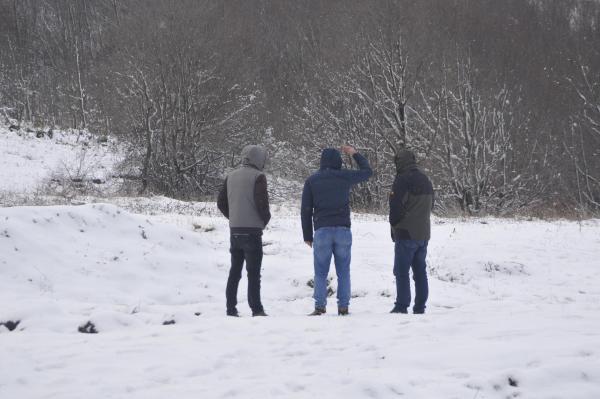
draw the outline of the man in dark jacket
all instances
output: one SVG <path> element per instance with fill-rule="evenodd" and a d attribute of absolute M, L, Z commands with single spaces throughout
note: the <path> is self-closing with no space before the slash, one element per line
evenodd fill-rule
<path fill-rule="evenodd" d="M 266 151 L 262 146 L 251 145 L 245 147 L 242 151 L 242 165 L 227 176 L 218 197 L 217 204 L 220 211 L 229 219 L 230 231 L 230 239 L 231 267 L 226 289 L 227 315 L 238 317 L 237 302 L 237 291 L 242 272 L 244 260 L 246 265 L 248 277 L 248 302 L 254 316 L 266 316 L 261 300 L 260 294 L 261 266 L 263 254 L 262 245 L 262 232 L 271 218 L 268 197 L 266 176 L 262 173 L 267 157 Z"/>
<path fill-rule="evenodd" d="M 337 297 L 338 301 L 338 314 L 347 316 L 350 297 L 350 267 L 352 242 L 349 199 L 351 186 L 367 180 L 373 174 L 368 161 L 351 146 L 343 146 L 342 151 L 346 154 L 352 156 L 359 166 L 359 170 L 352 170 L 342 169 L 342 159 L 339 151 L 332 148 L 324 149 L 321 154 L 320 169 L 306 180 L 302 194 L 301 217 L 303 233 L 305 243 L 313 248 L 315 273 L 314 280 L 314 290 L 315 308 L 311 315 L 320 315 L 326 313 L 327 291 L 327 280 L 332 254 L 334 258 L 338 283 Z M 315 231 L 313 238 L 313 222 Z"/>
<path fill-rule="evenodd" d="M 396 278 L 397 297 L 392 313 L 406 313 L 411 301 L 409 269 L 412 268 L 415 285 L 415 299 L 413 310 L 414 314 L 421 314 L 425 312 L 426 302 L 428 298 L 428 283 L 426 269 L 426 259 L 428 242 L 430 238 L 430 217 L 434 202 L 434 196 L 432 184 L 426 175 L 421 171 L 417 167 L 414 153 L 408 150 L 401 150 L 395 157 L 395 161 L 397 173 L 389 199 L 390 212 L 389 217 L 392 233 L 392 239 L 395 243 L 394 274 Z"/>

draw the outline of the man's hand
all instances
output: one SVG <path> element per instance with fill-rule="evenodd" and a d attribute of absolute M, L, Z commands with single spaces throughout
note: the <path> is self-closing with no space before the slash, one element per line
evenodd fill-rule
<path fill-rule="evenodd" d="M 341 151 L 345 154 L 352 156 L 357 153 L 357 151 L 353 146 L 347 145 L 345 145 L 341 147 Z"/>
<path fill-rule="evenodd" d="M 313 244 L 312 241 L 305 241 L 305 244 L 309 246 L 311 249 Z"/>

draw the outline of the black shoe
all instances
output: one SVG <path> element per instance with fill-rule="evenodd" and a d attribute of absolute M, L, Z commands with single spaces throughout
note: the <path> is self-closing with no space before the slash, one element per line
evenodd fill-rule
<path fill-rule="evenodd" d="M 413 310 L 413 314 L 423 314 L 426 312 L 423 310 Z"/>
<path fill-rule="evenodd" d="M 391 313 L 397 313 L 406 314 L 408 313 L 406 308 L 402 308 L 398 307 L 395 306 L 390 312 Z"/>
<path fill-rule="evenodd" d="M 253 317 L 262 316 L 269 316 L 263 311 L 265 310 L 260 310 L 262 311 L 255 312 L 254 311 L 252 315 Z"/>
<path fill-rule="evenodd" d="M 348 307 L 338 307 L 338 315 L 343 316 L 349 315 L 349 311 Z"/>
<path fill-rule="evenodd" d="M 308 315 L 311 316 L 318 316 L 322 315 L 326 313 L 326 309 L 324 308 L 320 308 L 316 307 L 313 312 Z"/>
<path fill-rule="evenodd" d="M 239 313 L 238 313 L 237 309 L 233 309 L 231 310 L 227 310 L 227 316 L 235 317 L 239 317 Z"/>

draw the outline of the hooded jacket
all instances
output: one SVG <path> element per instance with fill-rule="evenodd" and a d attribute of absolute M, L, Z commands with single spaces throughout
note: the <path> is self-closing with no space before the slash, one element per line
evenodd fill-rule
<path fill-rule="evenodd" d="M 358 165 L 359 170 L 342 169 L 342 159 L 339 150 L 328 148 L 322 151 L 319 170 L 308 178 L 305 183 L 302 196 L 301 217 L 304 241 L 313 242 L 313 223 L 314 230 L 329 226 L 343 226 L 350 227 L 350 208 L 349 203 L 351 186 L 367 180 L 373 174 L 369 164 L 365 157 L 357 153 L 352 156 Z"/>
<path fill-rule="evenodd" d="M 396 155 L 395 160 L 397 174 L 394 181 L 392 191 L 389 198 L 389 221 L 392 228 L 392 240 L 429 240 L 431 235 L 430 218 L 434 203 L 434 194 L 432 185 L 428 177 L 418 169 L 414 155 L 411 151 L 403 150 Z"/>
<path fill-rule="evenodd" d="M 220 211 L 229 219 L 229 223 L 232 233 L 261 233 L 268 223 L 271 217 L 270 213 L 266 178 L 263 171 L 267 158 L 265 147 L 254 145 L 245 146 L 241 153 L 242 161 L 241 166 L 229 173 L 218 196 L 217 204 Z"/>

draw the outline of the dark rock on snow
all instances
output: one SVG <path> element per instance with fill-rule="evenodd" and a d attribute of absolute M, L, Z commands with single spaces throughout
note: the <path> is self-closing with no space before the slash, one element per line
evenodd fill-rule
<path fill-rule="evenodd" d="M 95 325 L 90 321 L 87 322 L 87 323 L 78 327 L 78 330 L 80 333 L 97 334 L 98 332 Z"/>
<path fill-rule="evenodd" d="M 9 321 L 11 320 L 4 322 L 0 322 L 0 326 L 5 326 L 9 331 L 13 331 L 17 328 L 20 323 L 20 320 L 14 321 Z"/>

